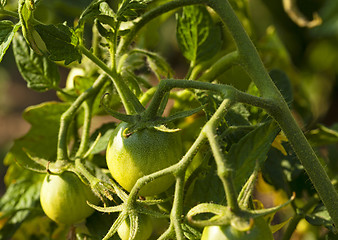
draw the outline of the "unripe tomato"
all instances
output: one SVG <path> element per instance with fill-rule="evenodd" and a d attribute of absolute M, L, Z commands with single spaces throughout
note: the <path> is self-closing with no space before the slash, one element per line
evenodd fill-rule
<path fill-rule="evenodd" d="M 151 236 L 153 229 L 152 221 L 150 217 L 146 215 L 140 215 L 139 218 L 138 230 L 135 236 L 134 240 L 146 240 Z M 119 236 L 122 240 L 127 240 L 129 239 L 130 229 L 130 221 L 128 217 L 120 226 L 117 231 Z"/>
<path fill-rule="evenodd" d="M 130 191 L 133 187 L 138 179 L 144 176 L 163 169 L 172 165 L 178 162 L 182 155 L 182 144 L 179 132 L 164 132 L 151 128 L 147 128 L 136 131 L 129 136 L 124 136 L 123 134 L 124 130 L 128 127 L 128 123 L 121 123 L 113 132 L 107 147 L 106 158 L 108 167 L 113 177 L 125 190 Z M 172 175 L 167 175 L 154 180 L 143 187 L 142 188 L 139 193 L 142 196 L 149 196 L 156 195 L 165 191 L 172 185 L 175 179 Z"/>
<path fill-rule="evenodd" d="M 201 240 L 257 240 L 273 240 L 273 236 L 269 226 L 267 222 L 261 217 L 254 219 L 254 225 L 250 230 L 246 231 L 240 231 L 236 229 L 230 225 L 218 226 L 209 226 L 205 227 L 203 231 Z"/>
<path fill-rule="evenodd" d="M 46 175 L 46 176 L 42 185 L 40 195 L 40 199 L 41 205 L 45 213 L 49 218 L 58 223 L 69 225 L 81 222 L 82 221 L 93 213 L 94 209 L 87 204 L 87 201 L 96 204 L 100 201 L 94 194 L 89 187 L 82 182 L 74 173 L 68 171 L 58 175 Z"/>

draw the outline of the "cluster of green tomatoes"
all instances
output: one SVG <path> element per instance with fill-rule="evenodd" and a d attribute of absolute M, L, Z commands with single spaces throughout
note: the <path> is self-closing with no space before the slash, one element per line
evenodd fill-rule
<path fill-rule="evenodd" d="M 141 177 L 163 169 L 177 163 L 181 158 L 183 154 L 183 149 L 180 132 L 165 132 L 152 128 L 145 128 L 127 135 L 128 123 L 122 122 L 115 129 L 110 138 L 106 151 L 106 161 L 111 175 L 118 184 L 127 191 L 130 192 L 138 179 Z M 42 207 L 47 216 L 54 221 L 60 224 L 72 225 L 83 221 L 93 213 L 94 209 L 90 207 L 87 203 L 98 204 L 100 200 L 96 196 L 91 190 L 89 186 L 85 185 L 76 174 L 66 171 L 59 175 L 47 174 L 42 185 L 40 198 Z M 254 225 L 249 231 L 243 232 L 237 230 L 230 225 L 222 226 L 208 226 L 204 228 L 202 235 L 202 240 L 221 239 L 273 239 L 268 223 L 262 218 L 258 218 L 254 220 Z M 141 188 L 139 195 L 144 197 L 157 195 L 167 190 L 175 181 L 174 175 L 167 175 L 158 178 Z M 140 240 L 145 239 L 149 239 L 153 231 L 153 227 L 151 217 L 146 215 L 141 215 L 139 227 L 136 238 Z M 129 239 L 130 224 L 128 217 L 118 229 L 118 234 L 122 240 Z"/>

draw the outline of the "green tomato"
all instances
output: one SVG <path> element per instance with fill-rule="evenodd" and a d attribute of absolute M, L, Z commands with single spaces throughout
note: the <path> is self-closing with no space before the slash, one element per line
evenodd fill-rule
<path fill-rule="evenodd" d="M 93 213 L 94 209 L 87 204 L 87 201 L 94 204 L 99 203 L 99 199 L 94 194 L 89 187 L 82 182 L 74 173 L 68 171 L 58 175 L 46 175 L 40 191 L 40 199 L 41 205 L 46 215 L 55 222 L 62 224 L 71 225 L 82 221 Z"/>
<path fill-rule="evenodd" d="M 246 231 L 240 231 L 236 229 L 230 225 L 218 226 L 209 226 L 205 227 L 203 231 L 201 240 L 216 240 L 214 239 L 221 240 L 273 240 L 273 236 L 269 226 L 267 222 L 261 217 L 254 219 L 254 225 L 250 230 Z"/>
<path fill-rule="evenodd" d="M 133 187 L 138 179 L 145 176 L 168 167 L 178 162 L 182 156 L 182 150 L 183 150 L 180 133 L 178 132 L 164 132 L 151 128 L 147 128 L 137 131 L 129 136 L 124 136 L 123 134 L 124 130 L 128 127 L 128 123 L 120 123 L 113 132 L 107 147 L 106 158 L 108 167 L 112 176 L 125 190 L 130 191 Z M 143 187 L 142 188 L 139 193 L 142 196 L 151 196 L 159 194 L 165 191 L 176 181 L 172 175 L 166 175 L 154 180 Z"/>
<path fill-rule="evenodd" d="M 147 240 L 151 236 L 153 229 L 152 221 L 150 217 L 146 215 L 140 215 L 139 218 L 138 230 L 135 236 L 134 240 Z M 127 240 L 129 239 L 130 229 L 130 221 L 128 217 L 120 226 L 117 231 L 119 236 L 122 240 Z"/>

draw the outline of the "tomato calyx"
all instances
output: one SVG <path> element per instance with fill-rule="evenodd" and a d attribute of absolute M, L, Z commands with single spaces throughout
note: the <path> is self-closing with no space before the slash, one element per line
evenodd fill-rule
<path fill-rule="evenodd" d="M 173 132 L 181 130 L 179 129 L 171 129 L 166 126 L 176 120 L 188 117 L 198 112 L 204 108 L 204 105 L 193 109 L 180 112 L 174 114 L 168 117 L 164 117 L 156 115 L 149 116 L 147 109 L 139 114 L 134 114 L 132 115 L 120 113 L 110 108 L 106 102 L 106 97 L 110 95 L 109 93 L 105 93 L 101 98 L 101 104 L 107 113 L 108 113 L 115 118 L 123 122 L 127 122 L 129 124 L 128 128 L 124 133 L 125 136 L 128 136 L 137 131 L 147 128 L 154 128 L 160 131 L 165 132 Z"/>
<path fill-rule="evenodd" d="M 269 225 L 270 223 L 264 218 L 271 219 L 276 212 L 291 202 L 295 197 L 295 193 L 288 201 L 278 206 L 266 209 L 240 209 L 234 213 L 229 207 L 217 204 L 209 203 L 202 203 L 192 208 L 187 214 L 187 220 L 193 225 L 200 227 L 205 227 L 205 238 L 202 233 L 202 239 L 215 239 L 210 237 L 217 233 L 223 235 L 218 239 L 243 239 L 244 234 L 248 234 L 248 239 L 260 239 L 254 237 L 255 233 L 259 232 L 259 229 L 264 229 L 262 230 L 269 238 L 266 239 L 272 239 L 272 234 Z M 208 219 L 203 219 L 197 217 L 202 216 L 205 214 L 212 214 L 213 216 Z M 229 236 L 233 236 L 234 233 L 235 238 L 228 238 Z M 249 238 L 250 232 L 254 232 L 251 235 Z M 285 224 L 286 222 L 279 225 Z"/>

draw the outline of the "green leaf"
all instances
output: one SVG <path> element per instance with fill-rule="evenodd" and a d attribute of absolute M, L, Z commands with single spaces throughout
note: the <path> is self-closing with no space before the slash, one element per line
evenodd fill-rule
<path fill-rule="evenodd" d="M 104 124 L 93 133 L 90 139 L 90 145 L 93 144 L 99 134 L 101 134 L 101 136 L 100 138 L 93 149 L 91 153 L 94 154 L 96 154 L 106 150 L 109 140 L 116 126 L 116 124 L 112 123 L 106 123 L 108 124 Z"/>
<path fill-rule="evenodd" d="M 44 176 L 43 174 L 37 174 L 26 170 L 24 171 L 20 171 L 20 177 L 10 185 L 5 193 L 0 200 L 0 211 L 2 215 L 6 220 L 4 226 L 0 230 L 0 239 L 11 239 L 12 236 L 20 226 L 24 222 L 29 219 L 38 215 L 42 215 L 43 212 L 39 204 L 39 200 L 41 184 Z"/>
<path fill-rule="evenodd" d="M 332 230 L 334 229 L 333 223 L 327 210 L 323 204 L 318 204 L 311 214 L 307 214 L 305 217 L 306 220 L 311 224 L 317 226 L 324 226 L 329 229 Z"/>
<path fill-rule="evenodd" d="M 204 159 L 202 164 L 193 174 L 190 178 L 188 183 L 189 183 L 185 199 L 185 205 L 188 209 L 195 206 L 197 204 L 203 202 L 213 202 L 222 204 L 226 203 L 224 188 L 220 179 L 217 174 L 217 170 L 215 162 L 210 152 L 206 151 L 205 155 L 201 157 Z M 210 165 L 206 164 L 209 160 Z"/>
<path fill-rule="evenodd" d="M 91 216 L 86 219 L 86 226 L 92 238 L 89 239 L 98 240 L 103 239 L 103 238 L 107 233 L 116 219 L 118 215 L 118 213 L 103 214 L 97 211 L 95 211 Z M 117 234 L 115 234 L 111 239 L 113 240 L 118 239 Z"/>
<path fill-rule="evenodd" d="M 5 20 L 4 20 L 0 22 L 0 62 L 1 62 L 3 58 L 13 39 L 14 35 L 18 30 L 20 27 L 20 25 L 18 24 L 14 25 L 11 21 Z"/>
<path fill-rule="evenodd" d="M 26 151 L 33 156 L 51 161 L 55 161 L 57 148 L 57 143 L 60 121 L 61 114 L 66 111 L 69 106 L 69 104 L 53 102 L 49 102 L 38 105 L 29 107 L 24 111 L 23 118 L 32 125 L 28 133 L 22 137 L 14 141 L 14 144 L 5 158 L 6 164 L 12 164 L 14 160 L 21 166 L 25 167 L 26 166 L 33 168 L 40 168 L 27 156 Z"/>
<path fill-rule="evenodd" d="M 174 74 L 174 72 L 173 70 L 164 58 L 159 55 L 155 53 L 150 53 L 150 52 L 146 55 L 147 57 L 147 61 L 151 70 L 154 72 L 158 79 L 161 79 L 161 77 L 167 78 L 171 78 Z"/>
<path fill-rule="evenodd" d="M 163 57 L 156 53 L 148 51 L 141 49 L 135 49 L 131 52 L 134 53 L 140 54 L 146 56 L 147 62 L 150 68 L 155 74 L 160 81 L 161 77 L 168 78 L 169 78 L 173 77 L 174 73 L 174 71 L 168 63 Z M 130 58 L 131 57 L 127 58 L 130 59 Z"/>
<path fill-rule="evenodd" d="M 81 61 L 82 56 L 77 47 L 79 43 L 79 40 L 74 31 L 74 30 L 65 25 L 61 24 L 55 25 L 36 25 L 34 26 L 36 30 L 39 34 L 44 42 L 50 54 L 49 57 L 52 61 L 64 61 L 66 65 L 70 64 L 74 61 Z"/>
<path fill-rule="evenodd" d="M 90 20 L 91 20 L 96 17 L 100 14 L 99 8 L 100 4 L 105 0 L 93 0 L 86 8 L 82 13 L 80 17 L 79 18 L 78 24 L 81 26 L 85 24 L 84 23 Z"/>
<path fill-rule="evenodd" d="M 249 177 L 253 171 L 257 161 L 260 165 L 267 157 L 267 154 L 271 147 L 271 144 L 274 140 L 280 130 L 277 124 L 271 121 L 264 124 L 246 135 L 237 143 L 231 146 L 228 157 L 232 163 L 233 161 L 235 172 L 234 182 L 236 185 L 236 189 L 239 193 L 241 188 Z"/>
<path fill-rule="evenodd" d="M 19 70 L 22 76 L 27 83 L 28 88 L 38 91 L 46 91 L 52 89 L 57 88 L 60 80 L 60 76 L 58 70 L 57 65 L 49 60 L 44 56 L 39 55 L 32 50 L 21 35 L 17 35 L 13 41 L 13 49 L 16 62 Z"/>
<path fill-rule="evenodd" d="M 132 20 L 139 16 L 139 12 L 143 10 L 147 7 L 146 1 L 140 0 L 125 0 L 121 5 L 118 10 L 116 14 L 116 17 L 118 21 L 125 21 Z"/>
<path fill-rule="evenodd" d="M 183 12 L 181 16 L 177 15 L 177 30 L 176 35 L 178 42 L 180 48 L 185 58 L 191 61 L 193 66 L 199 62 L 210 58 L 218 52 L 222 45 L 222 36 L 221 27 L 215 24 L 206 8 L 202 6 L 188 6 L 183 8 Z"/>

